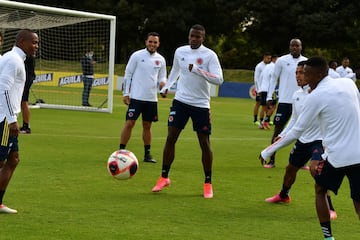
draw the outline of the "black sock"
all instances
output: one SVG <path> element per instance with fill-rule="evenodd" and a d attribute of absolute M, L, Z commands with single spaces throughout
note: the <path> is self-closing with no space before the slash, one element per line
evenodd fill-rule
<path fill-rule="evenodd" d="M 29 129 L 29 123 L 23 122 L 23 127 L 27 129 L 28 127 Z"/>
<path fill-rule="evenodd" d="M 150 155 L 150 151 L 151 145 L 144 145 L 144 147 L 145 157 Z"/>
<path fill-rule="evenodd" d="M 126 149 L 126 144 L 120 144 L 119 150 L 120 149 Z"/>
<path fill-rule="evenodd" d="M 329 205 L 329 209 L 333 211 L 335 211 L 334 207 L 333 207 L 330 195 L 327 195 L 327 200 Z"/>
<path fill-rule="evenodd" d="M 212 173 L 211 171 L 207 171 L 206 173 L 205 171 L 205 181 L 203 182 L 207 183 L 211 183 Z"/>
<path fill-rule="evenodd" d="M 257 120 L 257 115 L 254 115 L 254 122 L 258 121 Z"/>
<path fill-rule="evenodd" d="M 266 115 L 265 120 L 265 122 L 270 122 L 270 116 Z"/>
<path fill-rule="evenodd" d="M 5 195 L 5 190 L 0 190 L 0 204 L 2 204 L 4 193 Z"/>
<path fill-rule="evenodd" d="M 290 188 L 283 185 L 282 189 L 280 193 L 280 197 L 284 199 L 287 198 L 290 190 Z"/>
<path fill-rule="evenodd" d="M 320 223 L 321 227 L 324 237 L 324 238 L 331 237 L 332 237 L 332 234 L 330 221 L 326 222 Z"/>
<path fill-rule="evenodd" d="M 169 173 L 170 169 L 170 166 L 162 166 L 162 171 L 161 176 L 164 178 L 168 178 Z"/>

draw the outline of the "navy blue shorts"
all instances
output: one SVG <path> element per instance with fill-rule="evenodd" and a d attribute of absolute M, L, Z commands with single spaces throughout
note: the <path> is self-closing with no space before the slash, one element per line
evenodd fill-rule
<path fill-rule="evenodd" d="M 350 189 L 351 197 L 354 201 L 360 202 L 360 164 L 339 168 L 334 168 L 327 160 L 323 160 L 319 162 L 315 178 L 316 183 L 324 188 L 333 191 L 336 195 L 340 187 L 345 176 L 347 176 L 350 185 Z"/>
<path fill-rule="evenodd" d="M 168 120 L 168 125 L 179 129 L 183 129 L 191 117 L 193 124 L 193 130 L 199 133 L 202 133 L 210 135 L 211 133 L 211 126 L 210 109 L 206 108 L 202 108 L 196 107 L 186 104 L 174 99 L 171 107 L 170 108 L 170 112 Z"/>
<path fill-rule="evenodd" d="M 290 154 L 289 159 L 289 163 L 294 166 L 299 167 L 299 168 L 303 166 L 307 163 L 309 159 L 311 160 L 315 160 L 319 161 L 322 160 L 321 156 L 324 152 L 321 140 L 317 140 L 313 142 L 307 143 L 303 143 L 298 140 L 297 140 Z"/>
<path fill-rule="evenodd" d="M 266 101 L 267 97 L 267 92 L 260 92 L 260 105 L 262 106 L 266 106 L 267 104 L 267 99 Z"/>
<path fill-rule="evenodd" d="M 258 102 L 260 102 L 261 98 L 260 93 L 256 93 L 255 101 Z"/>
<path fill-rule="evenodd" d="M 18 152 L 18 139 L 17 137 L 9 136 L 9 129 L 8 124 L 6 120 L 3 120 L 0 124 L 0 138 L 1 136 L 0 143 L 0 161 L 2 161 L 6 160 L 9 154 L 9 153 L 13 151 Z"/>
<path fill-rule="evenodd" d="M 142 119 L 143 121 L 154 122 L 158 121 L 158 115 L 157 102 L 155 102 L 143 101 L 134 99 L 130 99 L 130 103 L 126 114 L 126 120 L 137 120 L 141 113 L 142 115 Z"/>
<path fill-rule="evenodd" d="M 284 125 L 287 123 L 291 116 L 292 112 L 292 104 L 286 103 L 279 103 L 277 109 L 277 111 L 274 117 L 274 125 L 286 126 Z"/>

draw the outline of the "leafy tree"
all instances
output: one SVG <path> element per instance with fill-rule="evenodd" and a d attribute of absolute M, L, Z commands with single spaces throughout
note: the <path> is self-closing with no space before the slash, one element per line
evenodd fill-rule
<path fill-rule="evenodd" d="M 280 0 L 276 1 L 260 0 L 208 0 L 188 1 L 182 0 L 174 1 L 152 0 L 93 0 L 83 1 L 61 0 L 24 0 L 32 3 L 109 14 L 117 16 L 116 57 L 116 62 L 125 63 L 132 52 L 144 47 L 144 38 L 149 31 L 158 31 L 161 36 L 161 45 L 159 50 L 165 57 L 170 66 L 174 51 L 179 46 L 187 43 L 189 27 L 198 22 L 206 27 L 207 35 L 205 45 L 216 50 L 224 67 L 229 68 L 245 68 L 252 69 L 261 58 L 264 51 L 281 54 L 287 53 L 290 39 L 296 37 L 302 39 L 305 55 L 318 53 L 340 61 L 343 56 L 348 56 L 351 60 L 353 68 L 360 68 L 360 25 L 360 2 L 347 0 Z"/>

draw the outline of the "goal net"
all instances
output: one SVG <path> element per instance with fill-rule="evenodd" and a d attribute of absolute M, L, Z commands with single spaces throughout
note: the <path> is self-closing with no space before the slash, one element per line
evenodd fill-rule
<path fill-rule="evenodd" d="M 0 30 L 3 35 L 3 44 L 0 49 L 1 55 L 11 49 L 14 43 L 16 33 L 21 29 L 27 28 L 37 32 L 40 41 L 38 53 L 35 59 L 35 69 L 36 77 L 30 90 L 29 103 L 44 108 L 107 112 L 112 112 L 113 98 L 114 74 L 115 30 L 116 18 L 114 16 L 90 13 L 9 1 L 0 0 Z M 93 55 L 90 62 L 94 69 L 93 83 L 89 96 L 89 106 L 83 106 L 82 98 L 84 86 L 81 60 L 88 50 L 93 50 Z"/>

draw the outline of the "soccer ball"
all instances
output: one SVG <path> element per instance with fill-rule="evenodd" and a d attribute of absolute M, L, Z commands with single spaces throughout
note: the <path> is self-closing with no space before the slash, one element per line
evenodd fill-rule
<path fill-rule="evenodd" d="M 110 175 L 117 179 L 121 180 L 125 180 L 130 178 L 136 174 L 138 167 L 138 161 L 135 155 L 130 151 L 123 149 L 115 151 L 111 154 L 108 160 L 107 164 L 107 168 Z"/>

